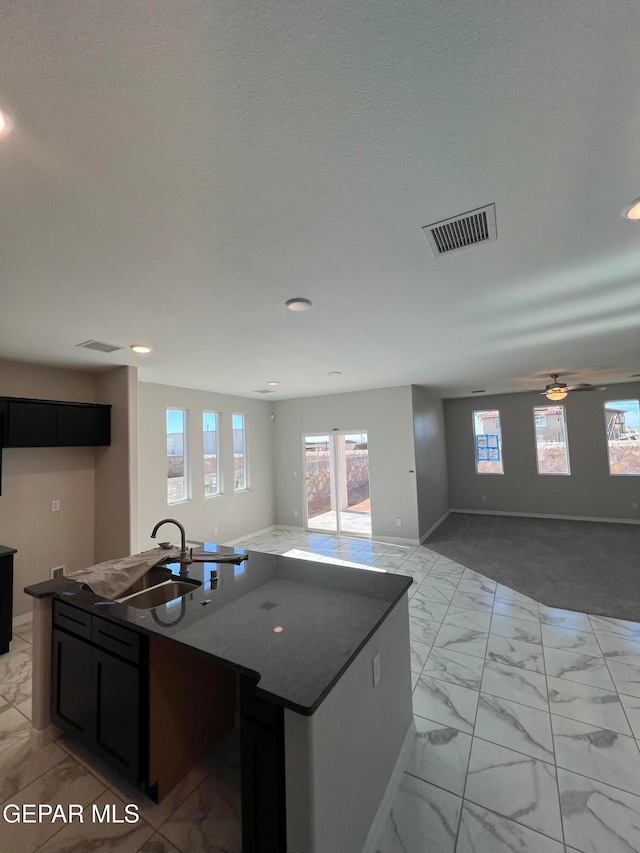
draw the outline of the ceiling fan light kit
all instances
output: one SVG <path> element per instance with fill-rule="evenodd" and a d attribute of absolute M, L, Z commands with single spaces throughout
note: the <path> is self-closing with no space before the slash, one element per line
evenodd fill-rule
<path fill-rule="evenodd" d="M 600 386 L 596 387 L 586 383 L 582 383 L 570 386 L 563 383 L 558 382 L 558 378 L 559 374 L 551 374 L 552 383 L 548 384 L 543 392 L 539 392 L 553 402 L 557 402 L 563 399 L 567 396 L 569 391 L 586 391 L 597 390 L 599 391 L 606 390 L 606 386 Z"/>

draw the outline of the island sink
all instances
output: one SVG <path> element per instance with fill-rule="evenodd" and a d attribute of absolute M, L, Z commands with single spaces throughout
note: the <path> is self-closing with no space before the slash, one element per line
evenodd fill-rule
<path fill-rule="evenodd" d="M 202 585 L 200 581 L 192 579 L 176 579 L 172 574 L 167 580 L 165 572 L 156 572 L 163 577 L 158 583 L 157 579 L 155 585 L 147 585 L 140 589 L 129 593 L 120 598 L 116 601 L 138 609 L 150 609 L 161 605 L 194 591 Z M 149 579 L 149 575 L 154 575 L 155 570 L 151 570 L 141 579 L 134 586 L 143 581 L 153 580 L 153 577 Z"/>

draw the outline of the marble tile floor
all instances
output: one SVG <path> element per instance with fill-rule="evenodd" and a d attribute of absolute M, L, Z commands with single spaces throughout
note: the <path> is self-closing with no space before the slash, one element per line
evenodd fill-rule
<path fill-rule="evenodd" d="M 640 624 L 550 608 L 425 548 L 288 529 L 277 529 L 246 540 L 241 544 L 259 550 L 380 571 L 410 574 L 415 581 L 409 593 L 415 735 L 413 751 L 377 853 L 629 853 L 640 848 Z M 84 751 L 63 739 L 36 749 L 29 741 L 26 721 L 30 714 L 30 635 L 28 626 L 17 630 L 10 654 L 0 657 L 0 803 L 42 802 L 139 803 L 141 822 L 132 825 L 0 826 L 0 850 L 35 851 L 99 850 L 162 853 L 239 851 L 238 745 L 232 740 L 220 746 L 159 807 L 152 804 Z"/>
<path fill-rule="evenodd" d="M 337 536 L 327 536 L 283 528 L 244 541 L 246 547 L 414 576 L 409 601 L 415 737 L 413 751 L 377 853 L 630 853 L 640 848 L 640 624 L 551 608 L 421 546 L 417 547 Z"/>

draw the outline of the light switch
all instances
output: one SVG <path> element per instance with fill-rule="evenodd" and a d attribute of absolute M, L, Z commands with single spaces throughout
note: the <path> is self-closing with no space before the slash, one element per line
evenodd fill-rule
<path fill-rule="evenodd" d="M 60 501 L 58 500 L 53 500 L 52 503 L 51 508 L 52 512 L 56 512 L 60 510 Z"/>

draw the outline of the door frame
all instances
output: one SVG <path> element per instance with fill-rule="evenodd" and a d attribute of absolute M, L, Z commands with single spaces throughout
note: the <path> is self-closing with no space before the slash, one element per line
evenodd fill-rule
<path fill-rule="evenodd" d="M 317 533 L 325 533 L 329 535 L 348 535 L 355 538 L 371 539 L 372 531 L 368 534 L 342 530 L 340 520 L 339 496 L 340 484 L 340 473 L 336 464 L 337 447 L 334 438 L 339 435 L 354 435 L 359 434 L 367 436 L 367 448 L 369 439 L 369 429 L 333 429 L 328 431 L 322 430 L 311 432 L 305 432 L 301 434 L 302 469 L 303 473 L 302 480 L 303 506 L 303 527 L 306 532 Z M 329 462 L 331 495 L 335 497 L 336 529 L 330 530 L 319 528 L 311 528 L 309 522 L 306 471 L 306 440 L 308 436 L 326 436 L 329 440 Z M 369 457 L 367 449 L 367 460 L 369 487 L 369 498 L 371 501 L 371 490 Z M 371 508 L 368 515 L 371 522 Z"/>

